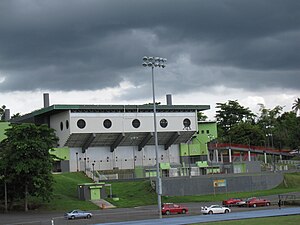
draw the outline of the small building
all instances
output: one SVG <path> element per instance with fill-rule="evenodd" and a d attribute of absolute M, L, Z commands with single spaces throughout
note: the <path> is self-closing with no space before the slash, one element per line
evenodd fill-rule
<path fill-rule="evenodd" d="M 78 190 L 78 199 L 86 201 L 93 200 L 91 201 L 103 199 L 107 197 L 106 188 L 106 187 L 110 187 L 111 188 L 111 184 L 106 184 L 103 182 L 99 183 L 88 183 L 78 184 L 77 188 Z M 111 189 L 110 190 L 111 193 Z"/>

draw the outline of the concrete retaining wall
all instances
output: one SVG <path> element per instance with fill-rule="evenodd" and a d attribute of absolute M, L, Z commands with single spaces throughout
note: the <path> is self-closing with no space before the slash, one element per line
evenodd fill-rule
<path fill-rule="evenodd" d="M 262 173 L 258 174 L 220 174 L 208 175 L 197 177 L 187 177 L 165 178 L 162 179 L 162 187 L 163 195 L 174 196 L 198 195 L 205 194 L 223 193 L 230 192 L 240 192 L 249 191 L 264 190 L 273 188 L 279 185 L 283 180 L 283 174 L 279 173 Z M 214 180 L 226 180 L 226 187 L 214 187 Z"/>

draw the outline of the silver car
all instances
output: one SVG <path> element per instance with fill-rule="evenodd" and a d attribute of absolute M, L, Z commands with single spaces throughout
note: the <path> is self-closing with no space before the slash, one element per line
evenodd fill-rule
<path fill-rule="evenodd" d="M 64 217 L 67 219 L 84 218 L 90 219 L 92 217 L 92 213 L 83 211 L 81 210 L 74 210 L 72 211 L 71 211 L 67 213 L 65 213 Z"/>

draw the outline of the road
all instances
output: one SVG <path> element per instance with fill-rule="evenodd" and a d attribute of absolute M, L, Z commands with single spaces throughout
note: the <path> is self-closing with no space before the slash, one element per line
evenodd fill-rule
<path fill-rule="evenodd" d="M 172 218 L 154 219 L 150 220 L 130 221 L 126 222 L 104 223 L 106 224 L 101 223 L 101 225 L 153 225 L 151 224 L 160 225 L 170 224 L 175 225 L 190 224 L 221 221 L 235 220 L 255 218 L 269 217 L 276 216 L 299 215 L 300 215 L 300 207 L 290 207 L 278 210 L 280 209 L 268 209 L 256 211 L 250 210 L 252 211 L 238 212 L 231 213 L 225 214 L 221 214 L 201 216 L 202 215 L 196 216 L 182 217 Z M 100 225 L 99 223 L 95 225 Z M 292 224 L 296 224 L 296 222 Z"/>
<path fill-rule="evenodd" d="M 27 213 L 23 212 L 16 213 L 0 214 L 0 225 L 17 225 L 21 224 L 28 225 L 51 225 L 51 219 L 55 225 L 69 224 L 76 225 L 94 224 L 137 220 L 155 219 L 158 217 L 157 208 L 156 204 L 151 206 L 144 206 L 133 208 L 125 208 L 109 209 L 93 211 L 93 218 L 91 219 L 65 220 L 63 217 L 64 212 L 44 212 L 46 213 L 32 211 Z M 200 207 L 203 206 L 213 204 L 220 204 L 215 202 L 211 202 L 209 203 L 189 203 L 185 204 L 189 209 L 189 213 L 185 215 L 180 215 L 162 216 L 165 218 L 170 218 L 198 216 L 200 215 Z M 239 212 L 263 210 L 264 209 L 278 209 L 277 205 L 272 205 L 268 207 L 246 208 L 232 207 L 232 213 Z"/>

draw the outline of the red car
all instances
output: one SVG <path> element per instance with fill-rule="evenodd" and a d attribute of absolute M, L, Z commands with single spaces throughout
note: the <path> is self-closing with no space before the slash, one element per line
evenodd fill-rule
<path fill-rule="evenodd" d="M 233 206 L 237 204 L 238 202 L 242 202 L 243 200 L 239 198 L 231 198 L 227 200 L 225 200 L 221 203 L 225 206 Z"/>
<path fill-rule="evenodd" d="M 253 198 L 247 201 L 246 202 L 247 206 L 250 207 L 265 206 L 269 206 L 271 204 L 269 200 L 257 198 Z"/>
<path fill-rule="evenodd" d="M 161 209 L 162 214 L 168 215 L 171 214 L 186 214 L 188 212 L 188 208 L 184 206 L 176 204 L 170 203 L 164 203 L 162 206 L 162 211 Z"/>

